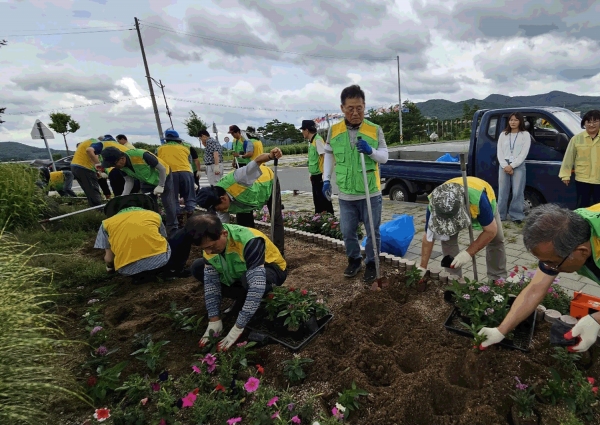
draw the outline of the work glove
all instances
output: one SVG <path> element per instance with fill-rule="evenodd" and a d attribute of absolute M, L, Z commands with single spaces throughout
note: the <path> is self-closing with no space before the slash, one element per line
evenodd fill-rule
<path fill-rule="evenodd" d="M 201 172 L 199 169 L 195 174 L 198 179 L 202 178 L 201 177 Z"/>
<path fill-rule="evenodd" d="M 569 352 L 583 352 L 596 342 L 600 329 L 600 325 L 591 315 L 587 315 L 579 320 L 575 326 L 568 332 L 564 335 L 565 339 L 570 340 L 574 337 L 578 337 L 581 341 L 576 345 L 568 347 Z"/>
<path fill-rule="evenodd" d="M 357 144 L 357 148 L 359 152 L 367 155 L 371 155 L 373 151 L 373 150 L 369 144 L 361 138 L 359 138 Z"/>
<path fill-rule="evenodd" d="M 199 186 L 195 184 L 194 185 L 195 191 L 198 191 Z"/>
<path fill-rule="evenodd" d="M 114 263 L 115 262 L 111 262 L 106 264 L 106 271 L 109 273 L 113 273 L 115 272 Z"/>
<path fill-rule="evenodd" d="M 502 341 L 505 337 L 497 328 L 493 328 L 483 327 L 478 333 L 478 335 L 486 335 L 486 341 L 482 342 L 479 348 L 480 350 L 484 350 L 491 345 L 496 344 Z"/>
<path fill-rule="evenodd" d="M 156 186 L 153 192 L 154 195 L 159 195 L 163 194 L 164 190 L 164 187 L 162 186 Z"/>
<path fill-rule="evenodd" d="M 218 320 L 213 322 L 209 322 L 207 329 L 199 342 L 199 347 L 204 347 L 208 342 L 208 338 L 210 335 L 212 330 L 213 336 L 215 335 L 213 334 L 219 334 L 221 333 L 223 329 L 223 325 L 221 320 Z"/>
<path fill-rule="evenodd" d="M 237 325 L 234 325 L 226 337 L 218 343 L 217 347 L 217 351 L 227 351 L 239 338 L 243 332 L 245 328 L 238 328 Z"/>
<path fill-rule="evenodd" d="M 330 181 L 327 180 L 323 182 L 323 185 L 322 192 L 325 197 L 328 201 L 331 201 L 332 192 L 331 189 L 331 185 Z"/>
<path fill-rule="evenodd" d="M 450 267 L 453 268 L 460 268 L 463 266 L 468 264 L 472 259 L 471 255 L 465 250 L 463 250 L 456 256 L 452 262 Z"/>
<path fill-rule="evenodd" d="M 417 267 L 420 272 L 424 274 L 427 270 L 427 269 L 420 266 L 417 266 Z"/>
<path fill-rule="evenodd" d="M 108 176 L 105 172 L 102 172 L 98 173 L 99 177 L 105 179 L 109 178 L 108 177 Z"/>
<path fill-rule="evenodd" d="M 104 169 L 101 164 L 102 163 L 97 163 L 94 165 L 96 170 L 99 172 L 103 172 L 104 170 Z"/>

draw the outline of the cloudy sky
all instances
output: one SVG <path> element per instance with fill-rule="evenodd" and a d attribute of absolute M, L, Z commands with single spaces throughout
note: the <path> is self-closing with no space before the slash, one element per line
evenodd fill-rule
<path fill-rule="evenodd" d="M 31 127 L 37 118 L 47 123 L 53 109 L 68 113 L 82 125 L 80 131 L 67 137 L 71 147 L 81 140 L 107 133 L 126 133 L 130 140 L 157 144 L 158 135 L 133 19 L 138 16 L 152 77 L 163 80 L 176 131 L 184 132 L 183 122 L 191 109 L 209 123 L 215 122 L 222 140 L 230 124 L 259 126 L 274 118 L 299 125 L 301 120 L 339 111 L 340 89 L 356 82 L 366 91 L 368 108 L 398 103 L 396 55 L 400 57 L 403 100 L 421 101 L 438 98 L 457 101 L 473 98 L 484 98 L 490 94 L 525 95 L 560 90 L 583 95 L 600 95 L 600 2 L 593 0 L 277 0 L 0 0 L 0 37 L 9 43 L 0 49 L 0 106 L 7 107 L 0 130 L 0 141 L 14 141 L 40 146 L 30 138 Z M 162 96 L 157 101 L 164 130 L 170 126 Z M 64 147 L 61 136 L 50 143 L 55 148 Z"/>

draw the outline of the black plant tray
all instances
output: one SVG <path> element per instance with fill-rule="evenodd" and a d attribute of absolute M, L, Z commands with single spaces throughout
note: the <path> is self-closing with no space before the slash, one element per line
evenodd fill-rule
<path fill-rule="evenodd" d="M 317 320 L 317 327 L 315 331 L 310 331 L 305 327 L 301 327 L 297 332 L 289 332 L 286 328 L 275 325 L 273 321 L 268 320 L 264 311 L 261 308 L 246 327 L 250 330 L 267 337 L 274 341 L 279 343 L 293 351 L 299 351 L 315 337 L 334 316 L 330 313 Z"/>
<path fill-rule="evenodd" d="M 525 352 L 529 352 L 529 347 L 532 340 L 535 327 L 537 311 L 534 311 L 530 316 L 516 327 L 512 333 L 513 335 L 513 340 L 505 339 L 497 345 L 518 350 Z M 472 338 L 472 333 L 459 322 L 469 323 L 468 318 L 462 318 L 457 307 L 454 307 L 445 322 L 444 325 L 446 329 L 455 333 Z"/>

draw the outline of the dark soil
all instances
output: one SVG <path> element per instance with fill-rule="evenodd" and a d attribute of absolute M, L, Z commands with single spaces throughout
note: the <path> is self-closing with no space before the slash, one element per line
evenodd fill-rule
<path fill-rule="evenodd" d="M 301 356 L 315 360 L 308 368 L 308 376 L 303 385 L 291 388 L 300 396 L 319 394 L 322 407 L 329 411 L 337 399 L 337 394 L 356 382 L 357 387 L 368 391 L 370 395 L 359 400 L 361 407 L 348 422 L 357 424 L 442 425 L 510 424 L 511 395 L 517 375 L 522 381 L 531 383 L 548 374 L 548 368 L 554 364 L 549 343 L 549 325 L 538 321 L 530 353 L 495 347 L 483 352 L 474 351 L 470 339 L 446 331 L 443 325 L 452 307 L 443 301 L 443 287 L 437 282 L 430 281 L 426 292 L 419 293 L 413 288 L 405 288 L 400 274 L 387 265 L 382 266 L 383 273 L 393 279 L 390 287 L 378 292 L 369 291 L 362 283 L 362 272 L 354 279 L 343 278 L 342 272 L 346 265 L 346 255 L 289 237 L 286 246 L 289 275 L 285 285 L 313 290 L 325 296 L 335 316 L 323 332 L 302 350 Z M 141 285 L 132 285 L 129 278 L 116 277 L 109 283 L 119 283 L 118 291 L 106 302 L 104 321 L 110 330 L 109 349 L 119 347 L 113 361 L 132 360 L 123 375 L 148 373 L 146 366 L 129 355 L 135 350 L 134 337 L 140 333 L 151 333 L 154 341 L 169 340 L 165 348 L 169 355 L 162 366 L 176 376 L 189 373 L 191 363 L 197 359 L 199 334 L 173 330 L 169 319 L 159 316 L 169 311 L 170 302 L 176 301 L 178 308 L 192 307 L 195 314 L 206 316 L 202 286 L 193 278 Z M 269 345 L 257 351 L 265 370 L 265 380 L 279 388 L 285 388 L 289 385 L 283 374 L 282 361 L 292 358 L 292 353 L 280 345 Z M 65 312 L 68 319 L 67 337 L 87 339 L 78 318 L 86 311 L 88 298 L 95 298 L 92 287 L 85 287 L 76 298 L 80 301 Z M 541 405 L 539 409 L 541 425 L 558 425 L 556 408 Z M 89 357 L 89 348 L 83 348 L 70 359 L 74 366 Z M 589 376 L 600 377 L 600 367 L 595 363 L 589 371 Z M 227 331 L 233 324 L 234 318 L 227 318 L 224 324 Z M 191 259 L 198 258 L 201 252 L 193 251 Z M 100 258 L 97 251 L 89 254 Z"/>

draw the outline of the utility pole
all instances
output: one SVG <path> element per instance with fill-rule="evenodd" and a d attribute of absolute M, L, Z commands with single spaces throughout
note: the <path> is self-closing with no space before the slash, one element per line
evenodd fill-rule
<path fill-rule="evenodd" d="M 157 130 L 159 135 L 159 140 L 163 139 L 163 133 L 158 111 L 157 105 L 153 88 L 148 65 L 143 44 L 139 26 L 139 22 L 137 17 L 135 17 L 135 24 L 137 32 L 146 73 L 147 79 L 148 84 L 153 106 L 157 126 Z"/>
<path fill-rule="evenodd" d="M 400 65 L 399 54 L 397 57 L 398 80 L 398 85 L 399 107 L 399 127 L 400 139 L 400 143 L 403 144 L 403 139 L 402 118 L 402 109 L 401 94 L 400 73 Z"/>
<path fill-rule="evenodd" d="M 169 108 L 164 90 L 164 85 L 162 84 L 162 80 L 157 81 L 153 78 L 149 76 L 146 77 L 149 78 L 160 87 L 163 95 L 168 116 L 171 124 L 171 129 L 175 130 L 174 129 L 173 123 L 171 118 L 172 114 Z"/>

